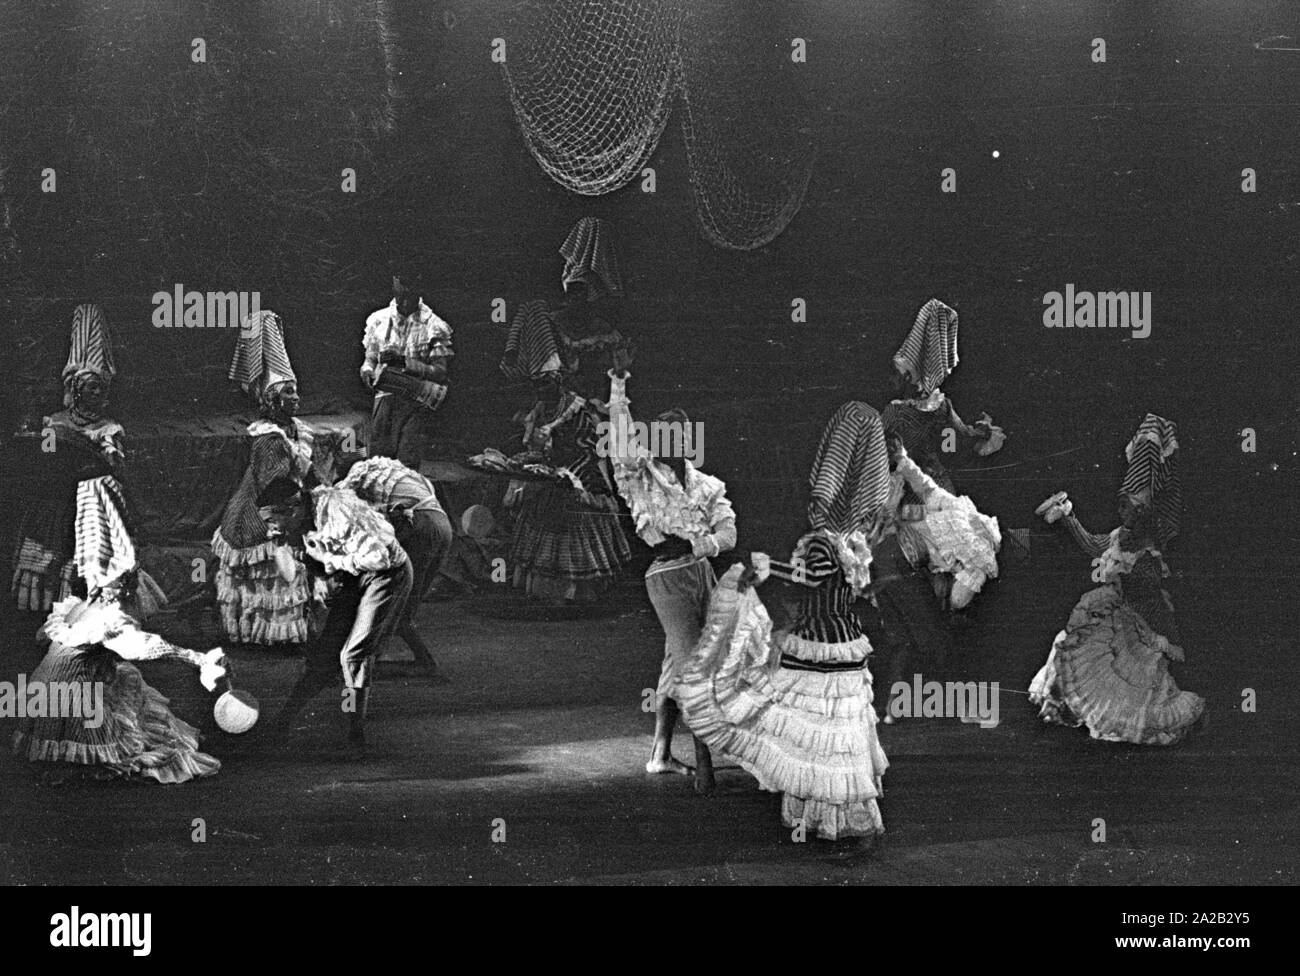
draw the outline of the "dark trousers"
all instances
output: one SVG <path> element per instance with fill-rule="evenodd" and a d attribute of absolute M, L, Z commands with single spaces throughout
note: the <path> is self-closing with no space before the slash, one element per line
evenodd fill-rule
<path fill-rule="evenodd" d="M 412 512 L 410 519 L 397 515 L 392 520 L 398 541 L 407 555 L 413 569 L 413 580 L 407 605 L 400 618 L 404 624 L 413 618 L 421 600 L 437 575 L 451 547 L 453 536 L 452 526 L 446 512 L 430 509 L 420 509 Z"/>
<path fill-rule="evenodd" d="M 343 574 L 342 584 L 327 602 L 328 614 L 323 631 L 309 653 L 308 672 L 314 674 L 318 682 L 326 683 L 330 672 L 335 665 L 341 666 L 344 682 L 347 688 L 363 689 L 369 686 L 373 664 L 383 639 L 396 627 L 411 591 L 413 573 L 409 559 L 404 559 L 399 565 L 387 570 L 356 575 Z"/>
<path fill-rule="evenodd" d="M 894 684 L 901 681 L 911 684 L 914 674 L 922 674 L 924 680 L 943 680 L 943 670 L 952 657 L 954 642 L 951 627 L 930 584 L 928 573 L 916 570 L 910 565 L 895 536 L 890 534 L 873 548 L 872 577 L 877 581 L 876 598 L 885 637 L 885 646 L 877 649 L 885 659 L 882 666 L 873 662 L 872 669 L 885 693 L 876 695 L 877 708 L 882 708 L 888 700 Z"/>
<path fill-rule="evenodd" d="M 428 446 L 429 434 L 428 428 L 431 412 L 418 404 L 395 394 L 376 396 L 373 402 L 368 452 L 370 456 L 380 456 L 392 458 L 417 471 Z"/>

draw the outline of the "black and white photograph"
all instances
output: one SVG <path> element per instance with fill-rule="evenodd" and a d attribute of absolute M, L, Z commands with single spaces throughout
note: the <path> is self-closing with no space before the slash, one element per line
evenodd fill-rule
<path fill-rule="evenodd" d="M 1244 894 L 1300 881 L 1300 674 L 1296 593 L 1300 483 L 1300 3 L 1270 0 L 0 0 L 0 335 L 4 335 L 0 515 L 0 884 L 51 890 L 22 944 L 149 955 L 149 914 L 116 917 L 111 888 L 163 913 L 180 887 L 224 908 L 226 887 L 689 886 L 1090 889 L 1077 927 L 1030 895 L 1019 925 L 1106 960 L 1166 947 L 1231 960 L 1262 946 Z M 286 891 L 270 929 L 331 896 Z"/>

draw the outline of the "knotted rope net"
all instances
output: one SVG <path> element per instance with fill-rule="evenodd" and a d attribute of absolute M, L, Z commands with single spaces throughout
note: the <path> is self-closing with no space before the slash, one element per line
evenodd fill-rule
<path fill-rule="evenodd" d="M 801 207 L 810 178 L 815 154 L 806 131 L 782 116 L 775 124 L 757 126 L 752 98 L 743 78 L 724 78 L 711 46 L 719 31 L 725 31 L 726 4 L 691 5 L 685 0 L 529 0 L 517 7 L 505 30 L 506 56 L 501 68 L 524 142 L 545 173 L 572 192 L 592 196 L 614 192 L 637 177 L 657 146 L 678 93 L 682 99 L 681 124 L 698 223 L 705 238 L 718 247 L 745 250 L 761 247 L 778 237 Z M 748 106 L 734 104 L 736 92 L 752 101 Z M 772 117 L 770 100 L 763 102 L 763 117 Z"/>

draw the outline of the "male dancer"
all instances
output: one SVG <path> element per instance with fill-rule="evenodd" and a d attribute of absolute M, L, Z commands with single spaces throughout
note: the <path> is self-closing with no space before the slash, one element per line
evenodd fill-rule
<path fill-rule="evenodd" d="M 338 483 L 338 487 L 349 489 L 385 516 L 393 527 L 398 541 L 409 558 L 413 572 L 413 582 L 409 599 L 398 619 L 395 632 L 408 645 L 416 659 L 432 674 L 437 675 L 437 665 L 430 651 L 413 625 L 415 612 L 437 574 L 452 543 L 453 531 L 449 519 L 439 502 L 433 485 L 424 476 L 391 458 L 375 457 L 363 459 L 354 456 L 342 462 L 344 476 Z"/>
<path fill-rule="evenodd" d="M 343 709 L 349 718 L 349 741 L 356 746 L 365 745 L 364 726 L 374 661 L 383 639 L 395 626 L 411 591 L 412 567 L 390 524 L 366 502 L 348 489 L 320 487 L 313 492 L 317 528 L 303 536 L 307 555 L 320 564 L 315 586 L 316 596 L 329 610 L 322 634 L 308 649 L 306 669 L 274 723 L 274 727 L 285 733 L 296 713 L 331 682 L 335 660 L 341 667 L 344 684 Z"/>

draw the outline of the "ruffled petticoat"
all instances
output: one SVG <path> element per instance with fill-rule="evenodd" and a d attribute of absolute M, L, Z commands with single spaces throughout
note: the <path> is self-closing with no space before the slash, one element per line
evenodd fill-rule
<path fill-rule="evenodd" d="M 56 642 L 32 674 L 28 682 L 103 682 L 103 722 L 96 728 L 87 728 L 83 717 L 41 718 L 24 719 L 14 737 L 14 753 L 26 760 L 106 767 L 118 775 L 153 779 L 167 785 L 218 773 L 221 761 L 199 750 L 199 732 L 170 711 L 168 700 L 145 682 L 139 669 L 107 651 L 70 649 Z"/>
<path fill-rule="evenodd" d="M 218 529 L 210 543 L 219 563 L 216 579 L 217 599 L 225 632 L 231 641 L 246 644 L 270 645 L 282 643 L 305 643 L 308 639 L 308 615 L 310 592 L 302 549 L 270 541 L 242 549 L 231 548 Z M 276 550 L 289 549 L 295 572 L 293 580 L 288 582 L 281 574 L 275 558 Z"/>
<path fill-rule="evenodd" d="M 11 591 L 15 597 L 18 609 L 48 613 L 54 603 L 71 596 L 76 573 L 75 562 L 45 549 L 29 538 L 22 541 L 14 557 L 15 568 L 11 583 Z"/>
<path fill-rule="evenodd" d="M 866 636 L 839 645 L 815 642 L 789 634 L 772 634 L 770 618 L 754 590 L 738 593 L 739 565 L 723 576 L 713 594 L 704 631 L 696 649 L 683 665 L 674 695 L 691 730 L 718 754 L 729 756 L 757 778 L 762 789 L 782 793 L 782 822 L 830 840 L 883 833 L 884 825 L 878 806 L 887 760 L 877 735 L 871 675 L 864 662 L 871 649 Z M 779 667 L 782 653 L 816 663 L 863 662 L 862 668 L 824 673 Z"/>
<path fill-rule="evenodd" d="M 1116 585 L 1107 584 L 1085 593 L 1072 612 L 1066 629 L 1057 634 L 1047 661 L 1030 685 L 1030 701 L 1039 706 L 1043 720 L 1072 727 L 1086 725 L 1093 739 L 1169 746 L 1183 739 L 1204 713 L 1205 701 L 1199 695 L 1179 689 L 1170 673 L 1166 656 L 1160 651 L 1158 637 L 1141 616 L 1124 602 Z"/>
<path fill-rule="evenodd" d="M 612 496 L 597 496 L 602 507 L 587 506 L 576 500 L 567 489 L 548 487 L 526 493 L 520 505 L 509 551 L 516 586 L 532 596 L 555 600 L 591 598 L 603 591 L 618 575 L 631 556 L 630 547 L 622 529 L 616 503 Z"/>
<path fill-rule="evenodd" d="M 931 571 L 952 573 L 957 580 L 975 592 L 979 591 L 986 579 L 996 578 L 998 574 L 997 553 L 1001 544 L 1001 536 L 997 518 L 981 514 L 969 497 L 949 495 L 936 507 L 926 504 L 924 518 L 920 521 L 903 523 L 899 533 L 908 535 L 909 549 L 927 554 Z"/>

